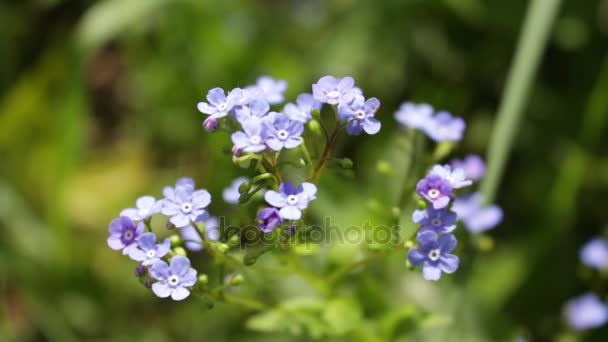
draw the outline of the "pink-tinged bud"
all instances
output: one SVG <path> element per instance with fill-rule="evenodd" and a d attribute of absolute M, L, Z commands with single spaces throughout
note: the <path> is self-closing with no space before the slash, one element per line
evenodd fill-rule
<path fill-rule="evenodd" d="M 215 131 L 219 125 L 219 124 L 217 119 L 213 117 L 208 117 L 203 123 L 203 127 L 206 131 L 211 132 Z"/>
<path fill-rule="evenodd" d="M 232 150 L 233 156 L 238 157 L 241 155 L 242 149 L 238 147 L 235 144 L 232 148 Z"/>
<path fill-rule="evenodd" d="M 147 270 L 146 269 L 143 265 L 139 264 L 138 264 L 135 269 L 135 273 L 136 277 L 141 277 L 145 275 Z"/>

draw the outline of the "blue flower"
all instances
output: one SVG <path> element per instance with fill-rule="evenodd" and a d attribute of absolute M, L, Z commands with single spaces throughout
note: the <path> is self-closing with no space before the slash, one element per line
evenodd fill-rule
<path fill-rule="evenodd" d="M 300 94 L 297 98 L 296 104 L 291 103 L 287 103 L 282 111 L 292 120 L 299 121 L 305 123 L 312 119 L 312 110 L 315 109 L 320 110 L 322 105 L 321 102 L 317 101 L 311 94 L 303 93 L 305 94 Z"/>
<path fill-rule="evenodd" d="M 239 106 L 234 109 L 235 116 L 238 122 L 242 125 L 249 121 L 253 119 L 271 122 L 274 118 L 275 112 L 269 112 L 270 105 L 266 101 L 259 99 L 254 99 L 248 105 Z"/>
<path fill-rule="evenodd" d="M 428 104 L 418 104 L 407 102 L 401 105 L 399 109 L 395 114 L 395 119 L 400 123 L 406 126 L 416 129 L 424 130 L 427 126 L 432 120 L 432 116 L 434 111 L 432 106 Z"/>
<path fill-rule="evenodd" d="M 258 212 L 257 217 L 259 221 L 258 226 L 260 230 L 266 233 L 270 233 L 274 231 L 278 227 L 282 224 L 283 221 L 281 217 L 280 212 L 275 208 L 264 208 Z"/>
<path fill-rule="evenodd" d="M 452 192 L 452 188 L 448 180 L 434 173 L 431 173 L 417 183 L 416 190 L 418 194 L 432 203 L 434 209 L 440 209 L 446 207 L 449 203 Z"/>
<path fill-rule="evenodd" d="M 110 224 L 108 229 L 110 234 L 107 240 L 107 243 L 110 248 L 114 250 L 122 250 L 124 255 L 129 254 L 130 250 L 137 247 L 137 240 L 144 230 L 144 225 L 141 221 L 136 225 L 128 216 L 121 216 L 118 218 L 113 220 Z"/>
<path fill-rule="evenodd" d="M 292 120 L 287 116 L 283 114 L 280 114 L 275 117 L 274 123 L 266 125 L 268 137 L 267 136 L 266 145 L 276 152 L 284 148 L 291 149 L 300 145 L 303 141 L 301 136 L 304 130 L 303 123 L 298 121 Z"/>
<path fill-rule="evenodd" d="M 435 174 L 445 179 L 449 182 L 452 189 L 456 189 L 471 185 L 472 181 L 466 179 L 466 175 L 464 170 L 460 168 L 456 168 L 452 169 L 452 167 L 448 165 L 443 166 L 439 165 L 434 165 L 430 173 Z"/>
<path fill-rule="evenodd" d="M 270 190 L 266 192 L 265 199 L 269 204 L 277 208 L 280 208 L 280 214 L 283 219 L 290 220 L 296 220 L 300 219 L 302 214 L 301 211 L 307 208 L 310 201 L 316 199 L 317 188 L 314 184 L 306 182 L 296 188 L 291 182 L 284 182 L 279 187 L 279 191 Z"/>
<path fill-rule="evenodd" d="M 359 135 L 363 131 L 371 135 L 378 133 L 381 127 L 381 123 L 374 117 L 375 113 L 381 104 L 377 98 L 371 98 L 366 101 L 362 95 L 356 95 L 351 102 L 345 103 L 341 103 L 338 108 L 338 113 L 340 120 L 347 121 L 347 131 L 349 135 Z"/>
<path fill-rule="evenodd" d="M 267 146 L 266 145 L 267 134 L 265 126 L 261 120 L 249 120 L 242 123 L 243 131 L 238 131 L 232 134 L 231 139 L 237 149 L 244 152 L 256 153 L 265 150 Z"/>
<path fill-rule="evenodd" d="M 449 112 L 438 112 L 433 118 L 425 127 L 424 129 L 427 135 L 436 142 L 449 141 L 458 141 L 462 139 L 463 133 L 465 128 L 465 124 L 464 120 L 458 117 L 453 117 Z"/>
<path fill-rule="evenodd" d="M 183 240 L 185 241 L 184 245 L 187 250 L 194 251 L 199 251 L 204 249 L 201 236 L 197 228 L 191 225 L 189 225 L 180 229 L 180 234 Z M 205 227 L 205 234 L 208 240 L 212 241 L 216 241 L 220 239 L 219 225 L 219 221 L 217 217 L 211 216 L 203 220 Z"/>
<path fill-rule="evenodd" d="M 566 319 L 572 328 L 576 330 L 583 330 L 600 327 L 608 322 L 608 306 L 599 299 L 595 294 L 588 293 L 567 301 L 564 312 Z"/>
<path fill-rule="evenodd" d="M 145 266 L 149 266 L 158 261 L 170 251 L 170 241 L 168 238 L 164 239 L 162 243 L 156 245 L 156 234 L 148 232 L 141 235 L 137 240 L 137 248 L 132 248 L 129 252 L 129 257 L 134 260 L 141 262 Z"/>
<path fill-rule="evenodd" d="M 427 280 L 431 280 L 435 281 L 440 279 L 443 272 L 450 274 L 456 271 L 459 265 L 459 258 L 455 255 L 449 253 L 455 249 L 457 242 L 456 238 L 451 234 L 444 234 L 439 236 L 433 231 L 427 230 L 419 233 L 417 237 L 420 248 L 411 248 L 408 252 L 408 261 L 414 266 L 423 266 L 423 277 Z"/>
<path fill-rule="evenodd" d="M 601 237 L 595 237 L 586 243 L 581 249 L 579 253 L 580 260 L 587 266 L 594 268 L 600 269 L 604 269 L 608 268 L 608 241 Z"/>
<path fill-rule="evenodd" d="M 477 155 L 472 154 L 467 156 L 463 160 L 453 159 L 450 164 L 454 168 L 462 168 L 464 171 L 467 178 L 474 181 L 478 181 L 484 176 L 485 172 L 485 162 L 481 157 Z"/>
<path fill-rule="evenodd" d="M 178 301 L 187 298 L 190 294 L 188 287 L 195 285 L 197 278 L 197 271 L 190 266 L 190 261 L 186 256 L 176 255 L 171 258 L 169 265 L 162 260 L 155 263 L 151 266 L 149 272 L 151 277 L 159 281 L 152 284 L 152 290 L 158 297 L 165 298 L 171 296 L 172 299 Z"/>
<path fill-rule="evenodd" d="M 157 201 L 154 197 L 150 196 L 143 196 L 138 198 L 136 202 L 136 208 L 130 208 L 123 210 L 120 214 L 120 216 L 126 216 L 130 218 L 134 221 L 141 221 L 149 218 L 160 211 L 162 205 L 162 201 Z"/>
<path fill-rule="evenodd" d="M 340 103 L 345 103 L 349 102 L 359 93 L 354 87 L 354 79 L 351 77 L 346 77 L 339 79 L 332 76 L 324 76 L 315 84 L 312 85 L 313 95 L 315 99 L 323 103 L 327 103 L 331 105 L 336 105 Z"/>
<path fill-rule="evenodd" d="M 415 210 L 413 214 L 413 221 L 418 224 L 422 225 L 421 231 L 430 230 L 439 233 L 448 233 L 453 231 L 456 227 L 457 214 L 454 212 L 446 208 L 436 210 L 431 206 L 424 210 Z"/>
<path fill-rule="evenodd" d="M 209 115 L 214 118 L 219 118 L 227 116 L 234 106 L 238 104 L 238 100 L 242 97 L 242 93 L 241 89 L 237 88 L 233 90 L 226 95 L 223 89 L 219 88 L 214 88 L 209 91 L 207 95 L 207 99 L 210 103 L 200 102 L 197 105 L 198 110 L 202 113 Z"/>
<path fill-rule="evenodd" d="M 284 95 L 283 95 L 287 88 L 287 82 L 284 80 L 276 80 L 271 77 L 267 76 L 262 76 L 257 79 L 255 87 L 262 90 L 262 96 L 264 100 L 271 104 L 276 104 L 280 103 L 284 101 Z"/>
<path fill-rule="evenodd" d="M 456 198 L 451 209 L 457 214 L 459 220 L 463 221 L 465 228 L 471 232 L 477 233 L 489 230 L 498 225 L 503 220 L 503 211 L 498 205 L 492 205 L 483 207 L 483 201 L 481 193 L 474 193 Z"/>
<path fill-rule="evenodd" d="M 192 222 L 197 222 L 200 217 L 204 217 L 207 213 L 205 209 L 211 202 L 211 197 L 208 191 L 203 189 L 195 191 L 194 182 L 190 179 L 182 179 L 177 183 L 175 188 L 167 187 L 162 191 L 165 197 L 161 211 L 162 215 L 170 216 L 170 222 L 177 227 L 180 228 L 187 226 Z"/>
<path fill-rule="evenodd" d="M 246 182 L 250 179 L 246 177 L 238 177 L 232 181 L 230 185 L 224 189 L 222 194 L 224 201 L 230 204 L 238 204 L 240 196 L 239 188 L 241 184 Z"/>

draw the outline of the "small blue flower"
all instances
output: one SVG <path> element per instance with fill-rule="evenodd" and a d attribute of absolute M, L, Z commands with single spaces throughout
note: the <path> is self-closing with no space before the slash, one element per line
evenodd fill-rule
<path fill-rule="evenodd" d="M 347 133 L 350 135 L 359 135 L 363 131 L 371 135 L 378 133 L 381 127 L 381 123 L 374 117 L 375 113 L 380 106 L 380 101 L 376 98 L 372 98 L 365 100 L 363 96 L 357 94 L 350 103 L 341 103 L 338 108 L 338 113 L 340 120 L 347 121 Z"/>
<path fill-rule="evenodd" d="M 128 216 L 121 216 L 118 218 L 113 220 L 110 224 L 108 229 L 110 234 L 107 240 L 107 243 L 110 248 L 114 250 L 122 250 L 123 254 L 125 255 L 129 254 L 130 250 L 137 247 L 137 240 L 144 231 L 144 225 L 141 221 L 136 225 Z"/>
<path fill-rule="evenodd" d="M 184 245 L 187 250 L 194 251 L 199 251 L 204 249 L 201 236 L 197 228 L 191 225 L 189 225 L 180 229 L 180 234 L 182 238 L 185 242 Z M 211 216 L 203 220 L 205 227 L 205 234 L 208 240 L 212 241 L 216 241 L 220 239 L 219 225 L 219 221 L 217 217 Z"/>
<path fill-rule="evenodd" d="M 475 193 L 462 196 L 455 199 L 451 209 L 457 213 L 459 220 L 463 221 L 465 228 L 471 232 L 478 233 L 492 229 L 498 225 L 503 219 L 503 211 L 498 205 L 492 205 L 483 207 L 483 201 L 481 193 Z"/>
<path fill-rule="evenodd" d="M 120 216 L 126 216 L 130 218 L 134 221 L 141 221 L 149 218 L 160 211 L 162 205 L 162 201 L 157 201 L 154 197 L 150 196 L 143 196 L 138 198 L 136 202 L 136 208 L 130 208 L 123 210 L 120 214 Z"/>
<path fill-rule="evenodd" d="M 205 209 L 211 202 L 211 197 L 208 191 L 203 189 L 195 191 L 194 184 L 191 179 L 184 179 L 177 183 L 175 188 L 166 187 L 163 191 L 165 197 L 161 211 L 162 215 L 170 216 L 170 222 L 178 228 L 184 227 L 188 225 L 192 222 L 197 222 L 200 217 L 204 217 L 207 213 Z"/>
<path fill-rule="evenodd" d="M 331 105 L 336 105 L 340 103 L 345 103 L 349 102 L 360 92 L 354 88 L 354 79 L 351 77 L 346 77 L 339 79 L 332 76 L 324 76 L 315 84 L 312 85 L 313 95 L 315 99 L 323 103 L 327 103 Z"/>
<path fill-rule="evenodd" d="M 417 183 L 416 190 L 418 194 L 432 203 L 434 209 L 440 209 L 446 207 L 449 203 L 452 192 L 452 188 L 448 180 L 436 174 L 431 173 Z"/>
<path fill-rule="evenodd" d="M 275 208 L 264 208 L 258 212 L 257 217 L 259 221 L 258 226 L 260 230 L 266 233 L 270 233 L 272 232 L 283 223 L 283 219 L 282 219 L 279 211 Z"/>
<path fill-rule="evenodd" d="M 403 125 L 416 129 L 424 130 L 427 126 L 432 120 L 432 116 L 434 111 L 432 106 L 428 104 L 418 104 L 407 102 L 401 105 L 399 109 L 395 114 L 395 119 Z"/>
<path fill-rule="evenodd" d="M 148 232 L 150 233 L 145 233 L 140 236 L 137 241 L 137 248 L 132 248 L 129 252 L 129 257 L 133 260 L 140 262 L 145 266 L 149 266 L 158 261 L 170 251 L 170 241 L 168 238 L 164 239 L 162 243 L 156 245 L 156 234 Z"/>
<path fill-rule="evenodd" d="M 454 212 L 446 208 L 436 210 L 431 206 L 424 210 L 415 210 L 413 216 L 413 221 L 418 224 L 422 225 L 421 231 L 430 230 L 439 233 L 448 233 L 453 231 L 456 227 L 457 214 Z"/>
<path fill-rule="evenodd" d="M 423 277 L 427 280 L 435 281 L 440 279 L 443 272 L 450 274 L 456 271 L 459 265 L 459 258 L 455 255 L 449 253 L 455 249 L 457 242 L 456 238 L 451 234 L 444 234 L 439 236 L 433 231 L 427 230 L 419 233 L 417 237 L 420 248 L 411 248 L 408 252 L 408 261 L 414 266 L 423 266 Z"/>
<path fill-rule="evenodd" d="M 300 94 L 297 98 L 296 104 L 291 103 L 287 103 L 282 111 L 292 120 L 299 121 L 305 123 L 312 119 L 312 113 L 313 109 L 321 110 L 322 103 L 318 101 L 310 94 L 304 93 L 305 94 Z"/>
<path fill-rule="evenodd" d="M 276 80 L 271 77 L 267 76 L 262 76 L 257 79 L 255 87 L 262 90 L 262 96 L 264 100 L 271 104 L 276 104 L 280 103 L 284 101 L 284 95 L 283 95 L 286 90 L 288 85 L 285 80 Z"/>
<path fill-rule="evenodd" d="M 152 284 L 152 290 L 158 297 L 165 298 L 171 296 L 172 300 L 179 301 L 185 299 L 191 294 L 187 287 L 194 286 L 197 280 L 197 271 L 190 266 L 190 261 L 186 256 L 176 255 L 171 258 L 169 265 L 162 260 L 155 263 L 151 266 L 149 272 L 152 277 L 159 281 Z"/>
<path fill-rule="evenodd" d="M 242 125 L 247 122 L 254 119 L 258 120 L 267 121 L 271 122 L 274 118 L 275 112 L 269 112 L 270 106 L 266 101 L 259 99 L 255 99 L 251 101 L 246 105 L 239 106 L 234 109 L 235 116 L 238 122 Z"/>
<path fill-rule="evenodd" d="M 296 188 L 291 182 L 284 182 L 279 187 L 279 191 L 270 190 L 266 192 L 265 199 L 269 204 L 277 208 L 280 208 L 280 214 L 283 219 L 290 220 L 296 220 L 300 219 L 302 214 L 301 211 L 307 208 L 310 201 L 316 199 L 317 188 L 314 184 L 306 182 Z"/>
<path fill-rule="evenodd" d="M 453 117 L 449 112 L 438 112 L 433 118 L 425 127 L 425 131 L 428 136 L 436 142 L 449 141 L 458 141 L 462 139 L 463 133 L 465 128 L 465 124 L 464 120 L 458 117 Z"/>
<path fill-rule="evenodd" d="M 481 157 L 477 155 L 472 154 L 467 156 L 463 160 L 453 159 L 450 164 L 454 168 L 462 168 L 464 171 L 467 178 L 474 181 L 478 181 L 484 176 L 485 172 L 485 162 Z"/>
<path fill-rule="evenodd" d="M 238 104 L 238 100 L 242 97 L 242 93 L 241 89 L 237 88 L 233 90 L 226 95 L 223 89 L 219 88 L 214 88 L 209 91 L 207 95 L 207 99 L 210 103 L 200 102 L 197 105 L 198 110 L 202 113 L 209 115 L 214 118 L 221 118 L 227 116 L 234 106 Z"/>
<path fill-rule="evenodd" d="M 452 189 L 456 189 L 471 185 L 472 181 L 466 179 L 466 175 L 464 169 L 458 168 L 453 168 L 449 165 L 441 166 L 443 165 L 434 165 L 430 173 L 435 174 L 445 179 L 449 182 Z"/>
<path fill-rule="evenodd" d="M 239 188 L 241 184 L 242 184 L 250 180 L 246 177 L 238 177 L 232 181 L 230 185 L 224 189 L 222 194 L 225 202 L 231 204 L 238 204 L 240 196 Z"/>
<path fill-rule="evenodd" d="M 276 152 L 284 148 L 291 149 L 299 146 L 303 141 L 301 136 L 304 130 L 303 123 L 298 121 L 292 120 L 287 116 L 283 114 L 280 114 L 275 117 L 273 124 L 266 124 L 268 137 L 267 136 L 266 145 Z"/>
<path fill-rule="evenodd" d="M 244 152 L 257 153 L 266 149 L 267 129 L 261 120 L 249 120 L 242 123 L 243 131 L 238 131 L 232 134 L 231 139 L 237 149 Z"/>
<path fill-rule="evenodd" d="M 608 269 L 608 241 L 601 237 L 595 237 L 586 243 L 581 249 L 579 253 L 580 260 L 587 266 L 594 268 L 601 269 Z"/>
<path fill-rule="evenodd" d="M 574 298 L 567 302 L 564 312 L 565 317 L 571 327 L 577 330 L 583 330 L 600 327 L 608 322 L 608 306 L 599 299 L 595 294 L 588 293 L 575 298 Z"/>

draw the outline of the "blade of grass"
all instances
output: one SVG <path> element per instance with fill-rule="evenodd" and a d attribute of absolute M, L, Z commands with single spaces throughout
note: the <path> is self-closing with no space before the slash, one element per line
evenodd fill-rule
<path fill-rule="evenodd" d="M 524 110 L 527 103 L 534 78 L 552 26 L 562 0 L 533 0 L 530 4 L 526 15 L 513 62 L 510 69 L 506 85 L 498 112 L 498 116 L 492 132 L 487 152 L 488 164 L 487 172 L 481 187 L 482 192 L 486 201 L 490 202 L 494 201 L 495 195 L 503 174 L 504 168 L 517 130 Z"/>

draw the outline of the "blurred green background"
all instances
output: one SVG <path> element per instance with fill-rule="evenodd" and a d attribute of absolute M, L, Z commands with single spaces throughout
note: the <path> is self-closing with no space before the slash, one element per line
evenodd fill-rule
<path fill-rule="evenodd" d="M 344 139 L 336 154 L 351 157 L 356 164 L 354 179 L 346 181 L 332 174 L 325 178 L 322 208 L 342 209 L 335 221 L 359 225 L 359 206 L 373 209 L 383 198 L 361 199 L 359 183 L 373 195 L 375 186 L 384 185 L 374 167 L 380 151 L 389 151 L 398 127 L 392 115 L 403 100 L 425 101 L 465 118 L 469 126 L 455 156 L 485 152 L 528 3 L 522 0 L 330 0 L 199 1 L 195 0 L 3 0 L 0 4 L 0 300 L 0 341 L 229 341 L 307 340 L 315 333 L 256 328 L 251 311 L 220 303 L 211 311 L 194 298 L 180 303 L 159 299 L 142 287 L 133 275 L 134 264 L 106 246 L 107 223 L 142 194 L 160 195 L 161 188 L 182 176 L 192 176 L 213 194 L 212 213 L 224 216 L 229 209 L 221 202 L 221 190 L 244 171 L 230 163 L 228 135 L 204 133 L 196 106 L 210 88 L 246 86 L 263 74 L 289 81 L 288 100 L 305 91 L 322 75 L 353 76 L 366 95 L 379 97 L 383 105 L 377 115 L 384 125 L 379 136 Z M 608 160 L 606 119 L 608 112 L 608 0 L 564 1 L 562 5 L 552 31 L 495 201 L 505 210 L 505 220 L 492 234 L 496 247 L 479 255 L 459 253 L 468 266 L 463 272 L 431 284 L 403 266 L 405 255 L 395 255 L 349 278 L 332 310 L 322 312 L 323 324 L 340 324 L 331 340 L 510 341 L 521 335 L 532 340 L 608 340 L 608 327 L 579 336 L 569 333 L 560 316 L 564 301 L 591 288 L 606 296 L 607 282 L 579 265 L 577 250 L 589 237 L 607 231 Z M 247 282 L 238 291 L 266 302 L 274 290 L 288 298 L 314 292 L 298 278 L 269 275 L 259 272 L 246 272 Z M 329 252 L 329 259 L 338 264 L 342 254 Z M 195 262 L 205 271 L 205 255 Z M 307 302 L 316 318 L 317 302 Z M 353 315 L 344 319 L 341 307 Z"/>

